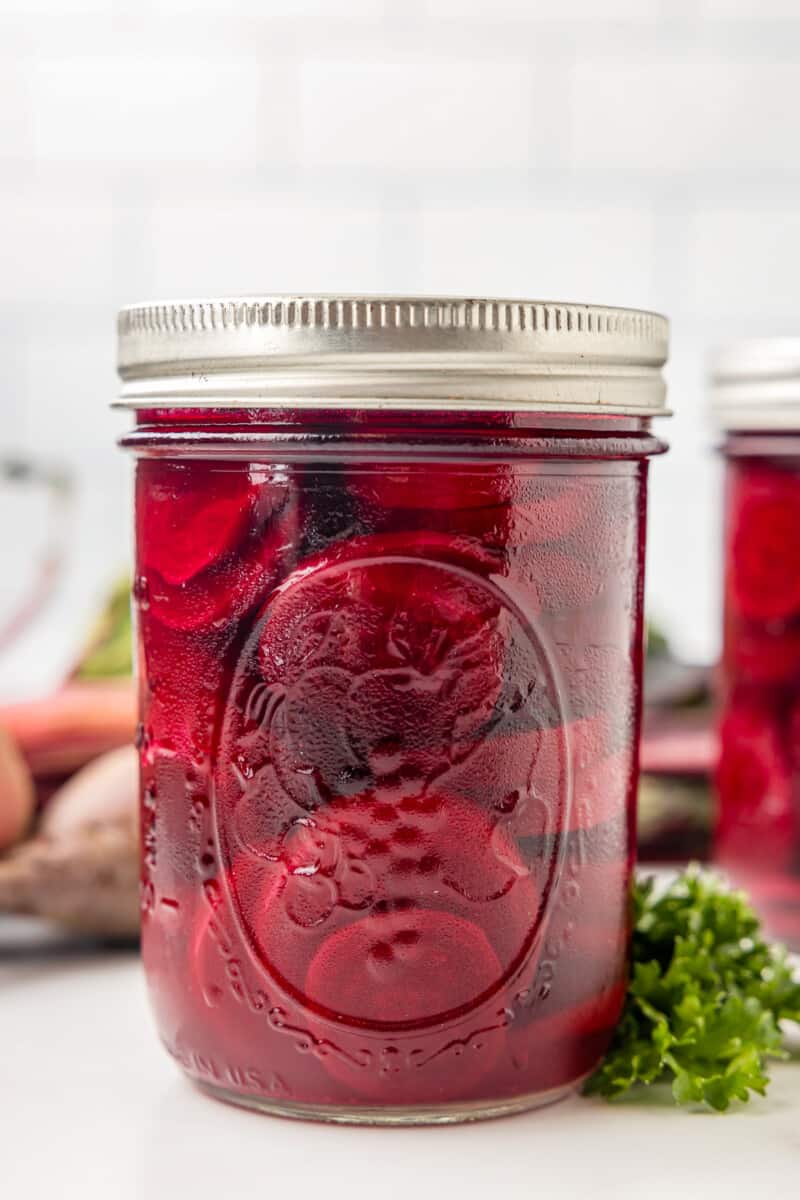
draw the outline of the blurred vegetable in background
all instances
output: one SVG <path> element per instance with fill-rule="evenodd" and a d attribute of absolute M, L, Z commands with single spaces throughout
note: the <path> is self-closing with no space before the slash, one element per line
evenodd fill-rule
<path fill-rule="evenodd" d="M 118 582 L 111 595 L 106 608 L 99 619 L 75 671 L 76 679 L 106 679 L 112 677 L 129 677 L 132 672 L 132 630 L 130 596 L 130 582 L 126 577 Z"/>
<path fill-rule="evenodd" d="M 46 916 L 67 928 L 106 938 L 136 937 L 138 927 L 138 784 L 135 748 L 136 696 L 131 673 L 131 627 L 128 580 L 117 584 L 70 678 L 51 696 L 0 707 L 0 911 Z"/>
<path fill-rule="evenodd" d="M 0 706 L 0 724 L 14 740 L 36 779 L 38 799 L 45 800 L 48 789 L 101 753 L 131 741 L 135 729 L 136 701 L 133 683 L 130 679 L 117 681 L 69 682 L 52 695 L 14 705 Z"/>
<path fill-rule="evenodd" d="M 109 938 L 136 937 L 139 926 L 137 814 L 138 776 L 137 754 L 133 746 L 126 746 L 103 755 L 75 774 L 52 798 L 33 835 L 0 859 L 0 911 L 45 917 L 73 930 Z"/>
<path fill-rule="evenodd" d="M 0 849 L 13 845 L 25 834 L 32 820 L 35 806 L 35 795 L 32 775 L 13 737 L 5 730 L 0 727 Z"/>
<path fill-rule="evenodd" d="M 640 779 L 638 797 L 638 838 L 640 859 L 665 863 L 707 858 L 710 847 L 712 812 L 710 777 L 716 755 L 716 742 L 711 703 L 711 671 L 705 667 L 686 664 L 674 657 L 667 639 L 656 626 L 648 622 L 643 728 L 640 752 Z"/>

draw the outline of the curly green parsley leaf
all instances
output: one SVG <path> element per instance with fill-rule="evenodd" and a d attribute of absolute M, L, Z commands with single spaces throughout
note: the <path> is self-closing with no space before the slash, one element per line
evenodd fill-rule
<path fill-rule="evenodd" d="M 613 1098 L 634 1086 L 671 1080 L 673 1097 L 678 1104 L 704 1103 L 722 1112 L 735 1100 L 747 1101 L 752 1091 L 763 1095 L 768 1084 L 767 1061 L 784 1056 L 780 1020 L 800 1020 L 800 989 L 784 950 L 770 945 L 761 936 L 759 921 L 743 893 L 730 890 L 714 875 L 691 867 L 664 892 L 657 891 L 652 879 L 635 884 L 631 974 L 625 1006 L 606 1059 L 587 1083 L 585 1091 Z"/>

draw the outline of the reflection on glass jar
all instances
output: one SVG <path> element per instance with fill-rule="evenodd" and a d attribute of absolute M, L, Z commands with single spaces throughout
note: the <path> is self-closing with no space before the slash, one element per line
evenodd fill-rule
<path fill-rule="evenodd" d="M 139 408 L 137 428 L 124 440 L 137 454 L 137 611 L 140 646 L 144 957 L 162 1041 L 190 1075 L 214 1094 L 287 1115 L 388 1122 L 454 1120 L 530 1107 L 569 1092 L 598 1064 L 620 1011 L 625 984 L 641 666 L 641 611 L 647 458 L 663 448 L 649 432 L 649 417 L 662 409 L 666 323 L 653 316 L 571 306 L 484 305 L 480 323 L 471 302 L 342 301 L 333 324 L 329 300 L 219 305 L 202 320 L 129 309 L 120 322 L 124 401 Z M 183 383 L 163 368 L 166 341 L 182 361 Z M 589 344 L 593 357 L 588 391 L 575 364 Z M 200 384 L 185 365 L 195 355 L 206 364 Z M 628 359 L 637 361 L 638 385 L 631 388 Z"/>

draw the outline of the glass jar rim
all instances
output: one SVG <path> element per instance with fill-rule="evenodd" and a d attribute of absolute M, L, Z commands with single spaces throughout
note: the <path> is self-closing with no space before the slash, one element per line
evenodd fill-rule
<path fill-rule="evenodd" d="M 274 295 L 143 304 L 122 309 L 118 323 L 118 368 L 122 383 L 119 406 L 129 408 L 244 408 L 282 406 L 442 410 L 487 409 L 607 413 L 644 416 L 668 415 L 662 368 L 667 358 L 669 329 L 666 317 L 646 311 L 576 303 L 442 297 Z"/>

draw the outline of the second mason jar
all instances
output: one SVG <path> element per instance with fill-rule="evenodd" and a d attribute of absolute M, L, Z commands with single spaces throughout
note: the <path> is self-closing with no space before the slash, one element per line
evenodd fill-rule
<path fill-rule="evenodd" d="M 715 845 L 717 858 L 736 882 L 749 890 L 773 935 L 800 949 L 800 339 L 765 339 L 743 342 L 719 355 L 714 367 L 714 415 L 725 434 L 724 645 L 721 687 L 720 758 L 717 775 L 718 811 Z"/>
<path fill-rule="evenodd" d="M 625 990 L 642 658 L 642 597 L 648 457 L 663 448 L 650 431 L 650 418 L 663 412 L 667 322 L 652 314 L 581 305 L 439 299 L 274 297 L 132 308 L 119 319 L 122 402 L 136 411 L 136 429 L 123 440 L 136 454 L 137 608 L 141 695 L 143 954 L 158 1027 L 166 1048 L 189 1075 L 215 1096 L 285 1115 L 377 1122 L 446 1121 L 494 1115 L 550 1101 L 576 1087 L 599 1062 L 621 1010 Z"/>

